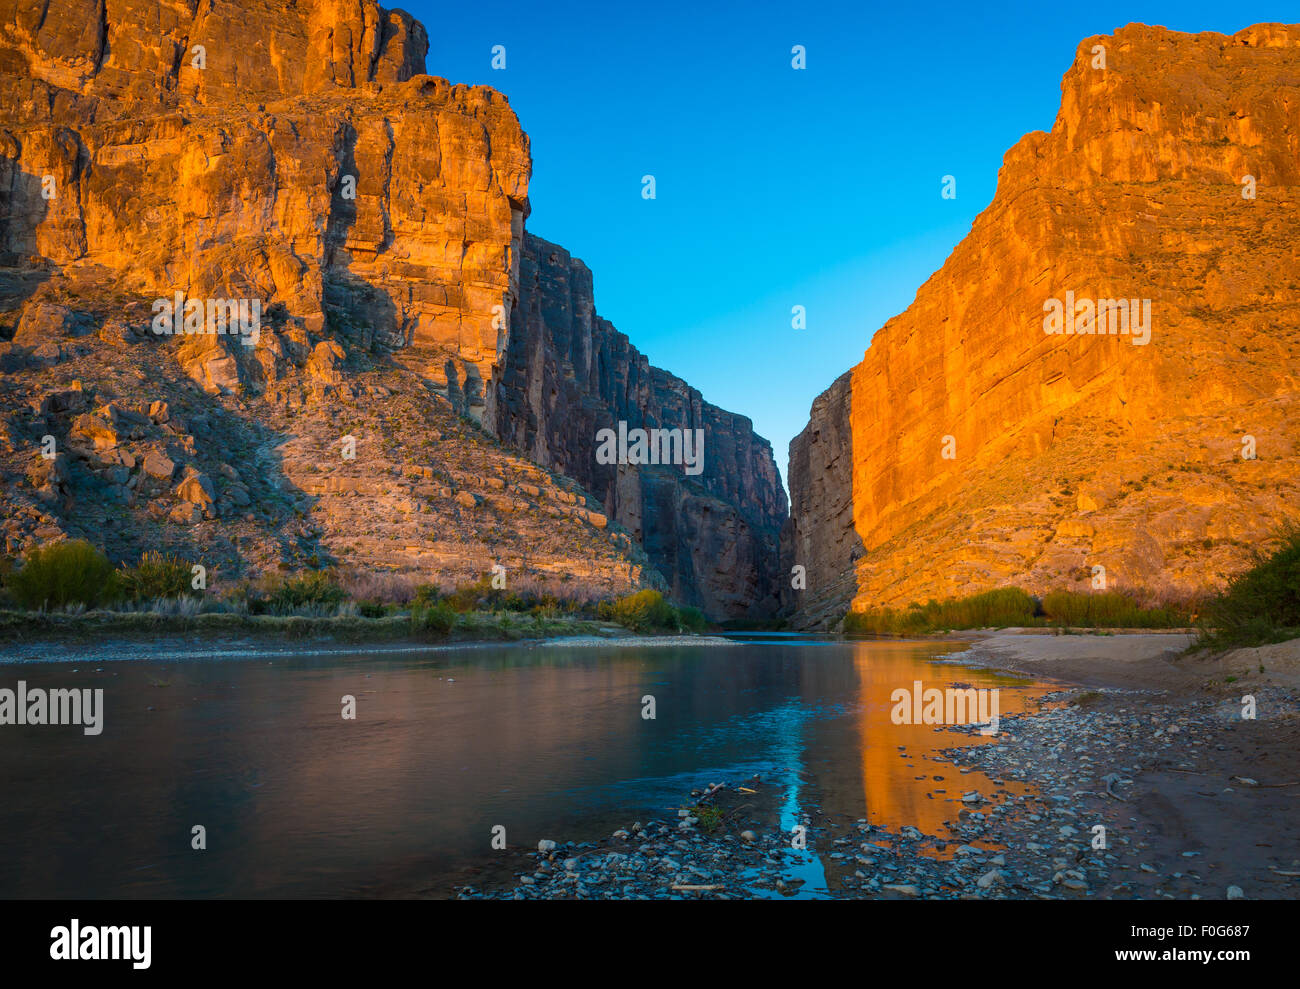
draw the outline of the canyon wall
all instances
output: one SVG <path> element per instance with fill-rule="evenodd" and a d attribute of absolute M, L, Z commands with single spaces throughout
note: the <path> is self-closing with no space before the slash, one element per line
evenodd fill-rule
<path fill-rule="evenodd" d="M 786 517 L 786 500 L 768 441 L 754 434 L 750 420 L 705 402 L 699 392 L 671 374 L 653 366 L 613 325 L 595 313 L 592 271 L 560 247 L 526 233 L 522 253 L 519 303 L 512 312 L 510 336 L 498 375 L 496 425 L 502 438 L 538 463 L 574 478 L 603 501 L 605 512 L 636 538 L 668 581 L 675 596 L 718 618 L 768 618 L 778 607 L 777 575 L 779 532 Z M 597 457 L 597 433 L 604 428 L 617 429 L 620 421 L 628 428 L 699 430 L 703 438 L 703 457 L 698 474 L 689 474 L 684 465 L 601 464 Z"/>
<path fill-rule="evenodd" d="M 601 321 L 584 362 L 530 260 L 527 287 L 520 284 L 531 161 L 529 141 L 503 94 L 424 75 L 428 33 L 413 17 L 366 0 L 203 2 L 196 0 L 0 0 L 0 345 L 7 430 L 1 444 L 25 521 L 6 535 L 10 553 L 59 534 L 97 534 L 73 516 L 91 500 L 127 506 L 130 518 L 99 533 L 123 553 L 166 539 L 204 541 L 171 527 L 244 516 L 247 489 L 228 498 L 219 478 L 195 517 L 184 504 L 161 505 L 132 442 L 163 444 L 177 481 L 184 470 L 269 474 L 300 513 L 304 496 L 319 499 L 311 544 L 360 566 L 452 567 L 459 574 L 504 558 L 540 571 L 567 570 L 608 590 L 660 583 L 721 616 L 775 607 L 767 579 L 786 505 L 769 451 L 746 420 L 710 406 L 681 381 L 654 369 Z M 705 428 L 707 468 L 697 483 L 663 471 L 627 472 L 616 481 L 591 464 L 591 440 L 553 417 L 532 391 L 579 367 L 582 377 L 560 390 L 573 406 L 602 405 L 628 420 Z M 264 309 L 257 341 L 207 333 L 156 336 L 157 300 L 256 300 Z M 369 434 L 370 480 L 320 475 L 328 434 Z M 189 413 L 107 434 L 93 450 L 79 449 L 71 409 L 112 425 L 168 403 Z M 68 469 L 29 476 L 26 460 L 42 429 L 73 444 Z M 445 412 L 466 416 L 555 471 L 540 472 L 448 419 Z M 260 445 L 257 461 L 240 461 L 240 448 L 261 430 L 291 438 L 277 452 Z M 297 560 L 302 539 L 250 513 Z M 174 434 L 188 418 L 216 423 L 208 438 Z M 348 495 L 380 500 L 393 517 L 367 517 Z M 421 417 L 427 434 L 416 443 L 397 415 Z M 142 519 L 146 500 L 166 518 L 157 534 Z M 78 397 L 46 401 L 51 389 L 76 380 Z M 598 502 L 559 475 L 593 486 Z"/>
<path fill-rule="evenodd" d="M 863 359 L 814 402 L 809 423 L 790 447 L 791 517 L 782 535 L 783 565 L 807 567 L 807 590 L 783 589 L 785 603 L 801 626 L 832 626 L 847 608 L 895 606 L 1016 584 L 1031 592 L 1090 588 L 1101 573 L 1108 588 L 1151 598 L 1186 598 L 1220 587 L 1285 520 L 1300 515 L 1300 207 L 1300 26 L 1259 25 L 1229 36 L 1134 25 L 1082 42 L 1063 80 L 1061 109 L 1051 131 L 1030 133 L 1005 155 L 994 200 L 908 309 L 876 332 Z M 1150 300 L 1149 342 L 1130 331 L 1099 334 L 1046 333 L 1045 304 L 1070 298 L 1085 316 L 1081 300 Z"/>
<path fill-rule="evenodd" d="M 492 307 L 506 305 L 513 290 L 531 166 L 528 142 L 504 96 L 486 87 L 455 86 L 423 74 L 427 34 L 409 15 L 360 0 L 305 3 L 170 3 L 157 0 L 54 0 L 44 8 L 11 0 L 0 4 L 0 95 L 0 190 L 7 192 L 1 248 L 12 262 L 31 257 L 44 268 L 100 266 L 122 294 L 148 300 L 178 291 L 195 298 L 257 298 L 284 310 L 290 330 L 355 338 L 359 345 L 403 349 L 460 409 L 481 417 L 488 375 L 501 342 Z M 262 388 L 274 380 L 288 344 L 273 332 L 254 359 L 207 336 L 187 340 L 186 368 L 206 389 Z"/>

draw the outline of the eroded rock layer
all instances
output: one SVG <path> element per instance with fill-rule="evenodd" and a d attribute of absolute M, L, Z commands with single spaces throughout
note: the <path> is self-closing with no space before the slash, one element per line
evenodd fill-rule
<path fill-rule="evenodd" d="M 48 270 L 97 264 L 113 271 L 122 297 L 255 298 L 284 310 L 291 328 L 354 339 L 361 346 L 403 350 L 459 409 L 481 418 L 485 408 L 485 381 L 500 345 L 497 313 L 511 298 L 531 166 L 527 139 L 505 98 L 489 88 L 456 86 L 423 74 L 427 36 L 411 17 L 362 0 L 251 4 L 68 0 L 36 5 L 0 2 L 0 104 L 0 189 L 8 193 L 1 247 L 9 264 L 30 259 Z M 186 369 L 209 390 L 240 385 L 258 390 L 275 381 L 285 345 L 275 331 L 255 354 L 243 354 L 207 336 L 186 340 Z"/>
<path fill-rule="evenodd" d="M 497 425 L 503 439 L 539 463 L 574 478 L 603 501 L 605 512 L 638 539 L 681 601 L 699 606 L 713 617 L 769 617 L 779 604 L 775 578 L 780 528 L 786 517 L 786 500 L 768 442 L 754 433 L 749 419 L 715 407 L 682 380 L 654 366 L 613 325 L 596 314 L 591 270 L 560 247 L 527 233 L 522 251 L 519 304 L 512 313 L 511 333 L 499 374 Z M 684 464 L 599 463 L 597 436 L 602 429 L 617 430 L 621 421 L 626 429 L 700 430 L 704 454 L 695 474 Z"/>
<path fill-rule="evenodd" d="M 1005 157 L 995 198 L 940 270 L 921 287 L 911 307 L 877 331 L 862 361 L 814 402 L 809 425 L 790 445 L 791 519 L 783 535 L 783 562 L 807 567 L 808 588 L 785 595 L 803 625 L 833 624 L 848 607 L 894 606 L 1014 584 L 1033 592 L 1091 587 L 1099 566 L 1109 588 L 1157 598 L 1191 597 L 1221 585 L 1285 519 L 1300 514 L 1300 203 L 1300 26 L 1259 25 L 1230 36 L 1130 25 L 1109 36 L 1085 39 L 1063 81 L 1061 109 L 1051 131 L 1027 134 Z M 1150 300 L 1150 342 L 1131 332 L 1100 335 L 1047 334 L 1045 304 L 1068 300 Z"/>
<path fill-rule="evenodd" d="M 528 140 L 504 95 L 424 75 L 427 33 L 411 16 L 367 0 L 254 0 L 242 3 L 153 0 L 0 0 L 0 326 L 9 553 L 61 534 L 89 535 L 121 556 L 158 545 L 222 545 L 227 570 L 312 559 L 467 573 L 507 557 L 524 567 L 586 579 L 603 592 L 662 582 L 640 545 L 671 575 L 680 596 L 740 612 L 765 594 L 759 550 L 776 553 L 770 503 L 740 504 L 769 481 L 713 478 L 696 487 L 646 477 L 645 519 L 602 488 L 598 497 L 493 445 L 499 400 L 514 410 L 528 404 L 493 378 L 526 379 L 509 356 L 531 347 L 527 325 L 512 342 L 510 312 L 534 305 L 519 283 L 531 161 Z M 726 449 L 754 441 L 747 421 L 708 406 L 681 383 L 657 371 L 663 380 L 626 398 L 630 420 L 678 412 L 709 428 L 718 471 L 745 460 Z M 173 305 L 178 331 L 192 303 L 205 308 L 196 325 L 225 328 L 241 302 L 262 307 L 256 339 L 216 333 L 154 334 L 162 303 Z M 343 434 L 367 437 L 371 461 L 337 462 L 333 446 Z M 700 553 L 737 568 L 734 591 L 720 590 L 700 566 Z M 54 436 L 63 460 L 31 466 L 44 436 Z M 589 466 L 566 456 L 560 470 L 571 478 L 599 480 Z M 611 377 L 653 376 L 639 365 L 604 369 Z M 477 421 L 486 433 L 454 425 L 457 413 Z M 640 359 L 627 348 L 608 352 L 609 360 Z M 765 523 L 761 539 L 742 524 L 753 518 Z M 635 539 L 616 522 L 636 518 Z"/>

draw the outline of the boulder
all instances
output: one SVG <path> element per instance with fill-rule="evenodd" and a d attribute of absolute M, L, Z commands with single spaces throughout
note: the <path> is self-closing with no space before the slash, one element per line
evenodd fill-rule
<path fill-rule="evenodd" d="M 145 474 L 153 478 L 169 483 L 174 474 L 176 467 L 175 463 L 158 449 L 151 449 L 143 456 L 142 469 Z"/>
<path fill-rule="evenodd" d="M 109 450 L 117 446 L 120 438 L 118 429 L 108 417 L 99 414 L 87 412 L 74 418 L 70 432 L 70 439 L 89 442 L 96 451 Z"/>
<path fill-rule="evenodd" d="M 176 486 L 173 493 L 182 500 L 203 508 L 211 506 L 215 501 L 216 493 L 212 482 L 208 476 L 195 468 L 191 466 L 186 468 L 185 472 L 181 480 Z"/>
<path fill-rule="evenodd" d="M 323 341 L 315 347 L 306 367 L 306 373 L 310 379 L 326 385 L 338 385 L 342 383 L 343 377 L 340 368 L 346 353 L 340 345 L 332 341 Z"/>

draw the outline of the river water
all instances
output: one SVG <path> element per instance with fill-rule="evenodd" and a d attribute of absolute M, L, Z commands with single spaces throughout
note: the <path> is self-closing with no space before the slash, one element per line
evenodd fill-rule
<path fill-rule="evenodd" d="M 729 645 L 631 646 L 525 643 L 369 653 L 232 650 L 217 658 L 190 655 L 115 662 L 112 648 L 50 662 L 9 663 L 0 650 L 0 688 L 103 688 L 104 728 L 94 737 L 75 726 L 0 725 L 0 897 L 289 897 L 447 895 L 454 878 L 500 858 L 491 848 L 494 827 L 503 827 L 510 846 L 535 847 L 538 839 L 591 840 L 635 819 L 672 819 L 691 788 L 758 776 L 785 787 L 783 822 L 791 827 L 811 793 L 823 811 L 896 829 L 907 823 L 940 835 L 966 789 L 991 789 L 977 772 L 958 777 L 951 764 L 934 760 L 936 749 L 991 740 L 891 721 L 891 693 L 914 685 L 998 687 L 1002 716 L 1020 711 L 1044 686 L 944 660 L 961 644 L 821 641 L 793 635 L 735 636 Z M 805 861 L 809 895 L 817 895 L 819 871 L 814 854 Z M 195 825 L 206 831 L 206 850 L 191 848 Z M 344 695 L 355 698 L 355 719 L 342 718 Z M 642 717 L 652 696 L 655 717 Z"/>

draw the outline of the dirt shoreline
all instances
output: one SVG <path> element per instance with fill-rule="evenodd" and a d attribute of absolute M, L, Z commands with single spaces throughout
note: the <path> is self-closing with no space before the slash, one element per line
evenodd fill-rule
<path fill-rule="evenodd" d="M 598 647 L 610 648 L 696 646 L 734 646 L 735 641 L 715 635 L 673 634 L 641 635 L 620 627 L 590 622 L 579 628 L 537 630 L 522 623 L 509 630 L 511 635 L 477 635 L 471 630 L 463 634 L 432 638 L 409 634 L 389 634 L 382 637 L 368 637 L 349 631 L 336 634 L 304 633 L 300 639 L 273 632 L 241 628 L 217 634 L 174 628 L 152 633 L 107 631 L 96 634 L 40 634 L 0 641 L 0 665 L 40 663 L 129 661 L 192 661 L 362 653 L 383 655 L 515 646 L 587 648 Z"/>
<path fill-rule="evenodd" d="M 1135 752 L 1143 764 L 1130 783 L 1120 787 L 1134 819 L 1124 822 L 1127 830 L 1143 836 L 1147 855 L 1168 868 L 1144 875 L 1133 889 L 1149 894 L 1159 887 L 1160 872 L 1185 872 L 1179 880 L 1164 883 L 1192 896 L 1198 883 L 1185 881 L 1186 874 L 1202 867 L 1206 880 L 1199 896 L 1225 896 L 1228 883 L 1240 888 L 1244 896 L 1295 897 L 1300 890 L 1300 830 L 1295 822 L 1300 805 L 1300 640 L 1220 654 L 1184 651 L 1191 636 L 1159 633 L 1055 636 L 1010 633 L 983 637 L 973 642 L 967 661 L 1033 676 L 1057 679 L 1096 689 L 1072 692 L 1075 706 L 1087 712 L 1086 720 L 1097 724 L 1127 718 L 1146 726 L 1147 746 Z M 1247 696 L 1254 699 L 1255 718 L 1245 717 Z M 1064 735 L 1067 750 L 1080 740 Z M 1229 878 L 1211 886 L 1208 875 Z M 1172 731 L 1177 742 L 1165 745 Z"/>

